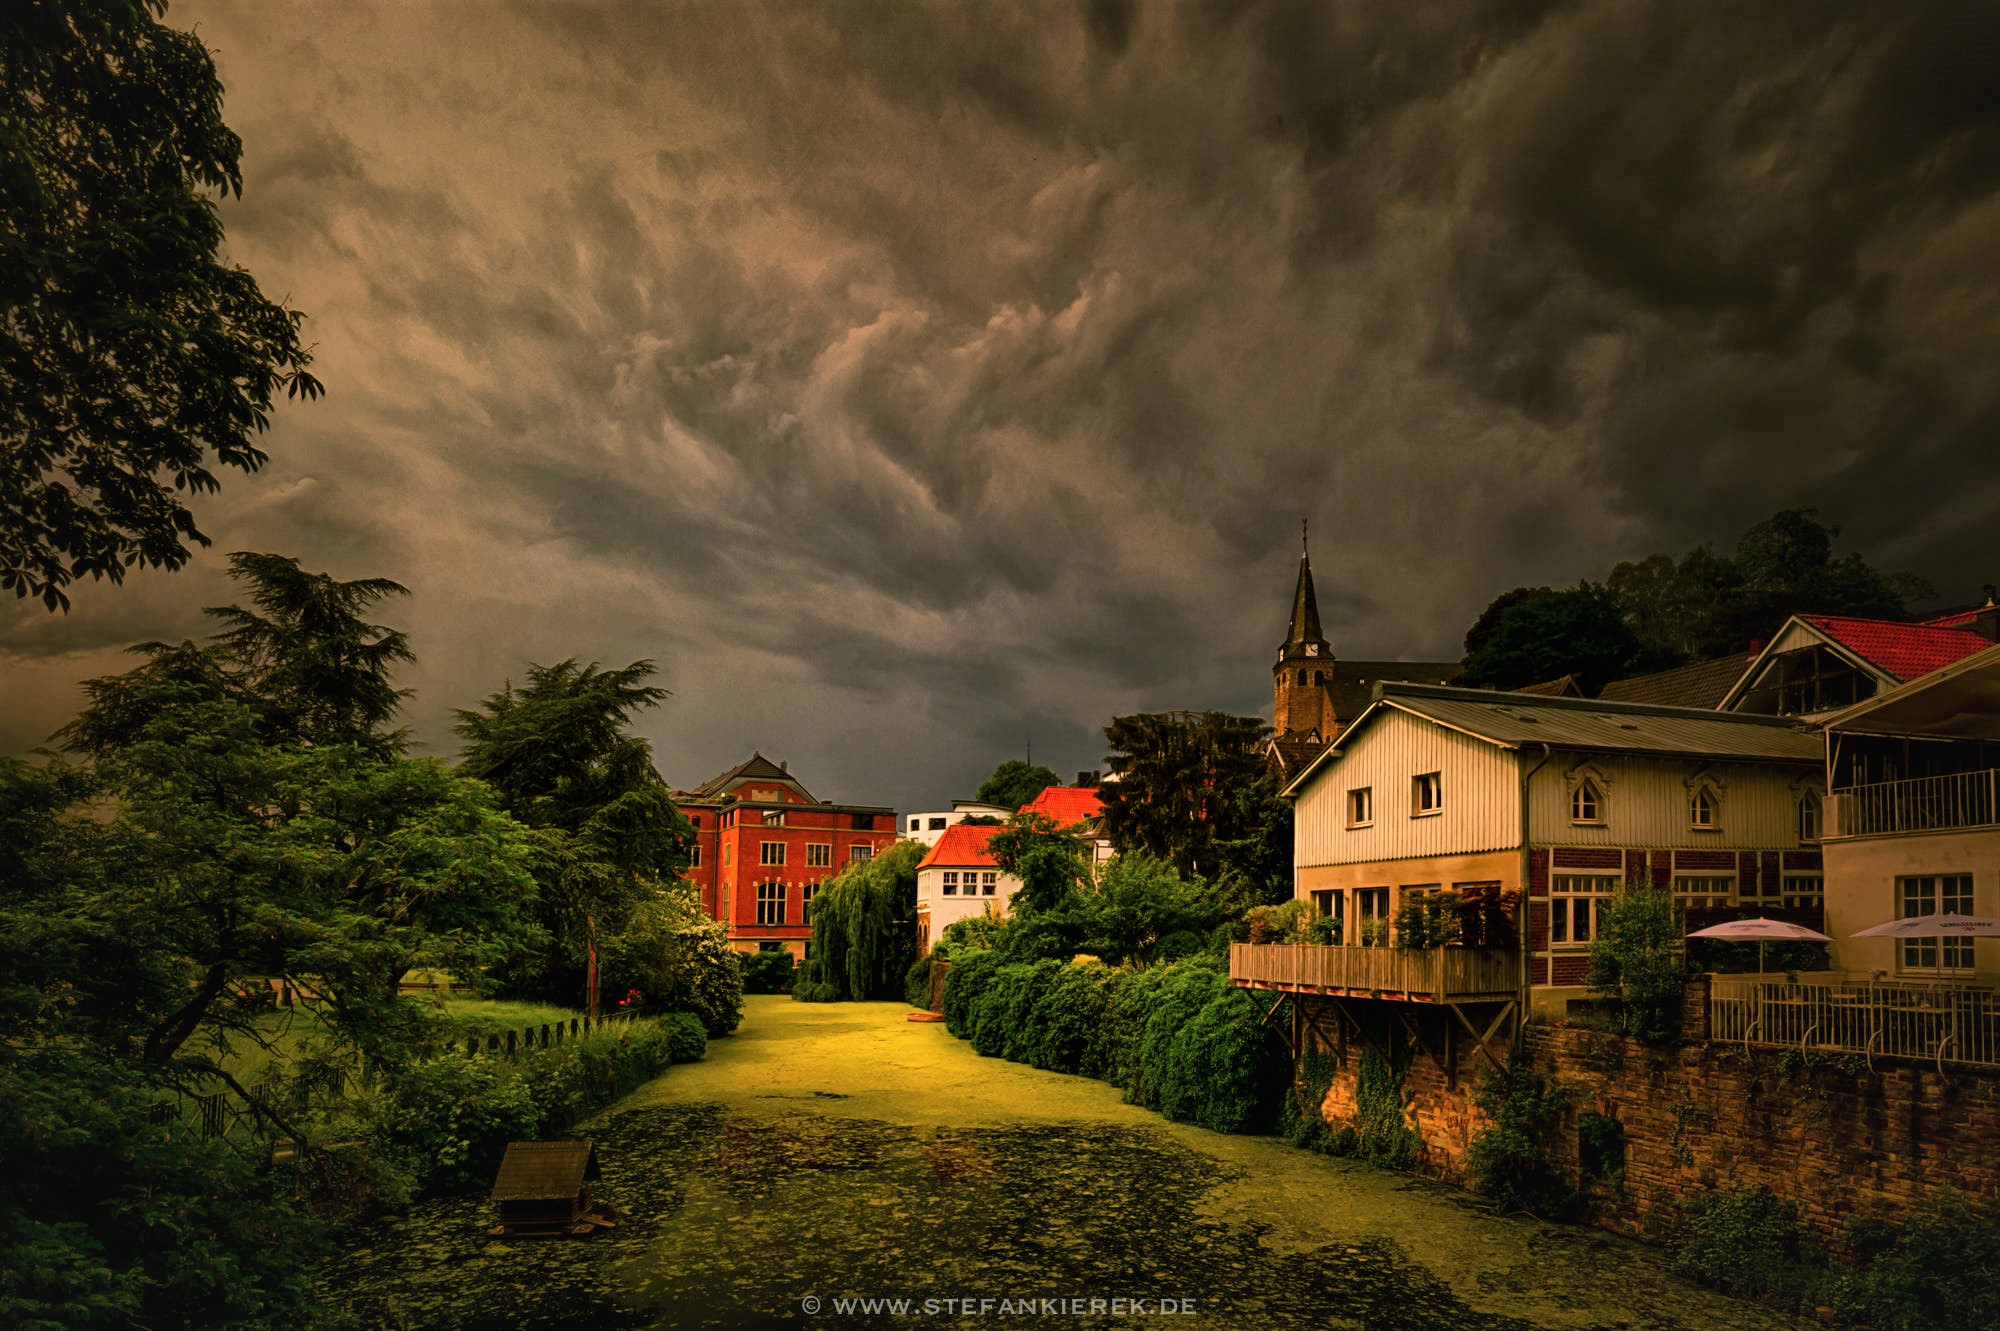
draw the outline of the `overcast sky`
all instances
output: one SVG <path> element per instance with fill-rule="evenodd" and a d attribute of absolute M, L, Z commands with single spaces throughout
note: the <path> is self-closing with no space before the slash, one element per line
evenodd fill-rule
<path fill-rule="evenodd" d="M 245 198 L 225 207 L 230 255 L 306 315 L 326 398 L 282 407 L 259 476 L 231 474 L 198 514 L 216 544 L 183 572 L 78 586 L 67 617 L 13 601 L 0 608 L 0 750 L 26 751 L 74 711 L 77 679 L 123 669 L 123 644 L 206 633 L 199 607 L 227 601 L 226 551 L 275 550 L 342 577 L 391 576 L 414 593 L 383 615 L 412 634 L 410 724 L 449 754 L 448 717 L 535 661 L 655 659 L 673 697 L 643 723 L 669 780 L 690 786 L 760 749 L 825 798 L 935 807 L 1026 747 L 1065 774 L 1101 761 L 1103 722 L 1129 710 L 1211 707 L 1269 715 L 1269 661 L 1284 633 L 1302 516 L 1311 517 L 1320 607 L 1338 655 L 1450 659 L 1476 612 L 1507 587 L 1601 577 L 1615 560 L 1732 536 L 1776 507 L 1814 503 L 1875 564 L 1924 573 L 1954 602 L 1999 578 L 2000 5 L 1921 4 L 1111 3 L 228 3 L 179 0 L 167 16 L 215 49 L 229 123 L 244 139 Z"/>

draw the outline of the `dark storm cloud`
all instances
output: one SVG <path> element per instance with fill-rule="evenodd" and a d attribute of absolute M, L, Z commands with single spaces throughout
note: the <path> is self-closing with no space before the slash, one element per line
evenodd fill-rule
<path fill-rule="evenodd" d="M 296 6 L 177 4 L 219 51 L 230 122 L 246 138 L 246 201 L 226 208 L 233 256 L 311 315 L 327 401 L 281 414 L 266 477 L 229 484 L 208 518 L 221 550 L 256 547 L 411 584 L 418 730 L 442 741 L 449 712 L 534 660 L 658 658 L 676 697 L 650 724 L 672 779 L 694 782 L 759 748 L 789 758 L 819 793 L 924 804 L 960 795 L 1028 738 L 1058 769 L 1096 764 L 1104 719 L 1147 706 L 1264 710 L 1296 565 L 1297 517 L 1311 515 L 1321 607 L 1337 651 L 1360 658 L 1452 655 L 1478 608 L 1506 586 L 1599 576 L 1619 558 L 1720 540 L 1781 505 L 1814 503 L 1872 558 L 1956 585 L 2000 572 L 1990 519 L 2000 479 L 1983 458 L 2000 423 L 1996 23 L 1991 7 L 1454 3 L 852 3 Z M 9 617 L 7 651 L 35 668 L 37 708 L 122 637 L 192 634 L 224 586 L 210 556 L 187 574 L 79 610 L 64 629 Z"/>

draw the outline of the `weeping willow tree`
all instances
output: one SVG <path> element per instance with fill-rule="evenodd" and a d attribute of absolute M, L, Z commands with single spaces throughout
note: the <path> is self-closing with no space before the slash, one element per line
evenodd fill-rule
<path fill-rule="evenodd" d="M 811 906 L 812 931 L 808 959 L 794 987 L 794 997 L 806 1001 L 901 998 L 906 971 L 915 955 L 916 867 L 926 848 L 919 842 L 903 841 L 870 860 L 852 863 L 817 892 Z"/>

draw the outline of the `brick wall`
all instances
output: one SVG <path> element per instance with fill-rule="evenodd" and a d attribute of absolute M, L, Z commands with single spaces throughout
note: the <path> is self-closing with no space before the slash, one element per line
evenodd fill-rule
<path fill-rule="evenodd" d="M 1592 1192 L 1593 1221 L 1619 1233 L 1653 1237 L 1678 1214 L 1679 1199 L 1691 1191 L 1766 1186 L 1796 1207 L 1803 1221 L 1831 1235 L 1853 1215 L 1893 1218 L 1921 1208 L 1946 1188 L 1977 1198 L 2000 1198 L 2000 1074 L 1880 1059 L 1871 1073 L 1852 1059 L 1802 1064 L 1795 1054 L 1694 1040 L 1659 1050 L 1613 1034 L 1576 1027 L 1533 1025 L 1526 1030 L 1524 1048 L 1545 1074 L 1552 1072 L 1571 1092 L 1571 1108 L 1548 1135 L 1565 1170 L 1576 1171 L 1578 1112 L 1591 1109 L 1621 1122 L 1627 1143 L 1623 1194 L 1598 1186 Z M 1447 1048 L 1439 1013 L 1425 1013 L 1417 1026 L 1432 1054 L 1415 1051 L 1406 1080 L 1410 1118 L 1425 1140 L 1423 1167 L 1442 1177 L 1463 1182 L 1469 1142 L 1483 1122 L 1471 1099 L 1481 1062 L 1467 1039 L 1452 1049 L 1455 1078 L 1437 1063 Z M 1353 1123 L 1355 1058 L 1349 1057 L 1336 1074 L 1322 1112 L 1335 1127 Z M 1706 989 L 1694 985 L 1683 1026 L 1697 1038 L 1706 1025 Z"/>

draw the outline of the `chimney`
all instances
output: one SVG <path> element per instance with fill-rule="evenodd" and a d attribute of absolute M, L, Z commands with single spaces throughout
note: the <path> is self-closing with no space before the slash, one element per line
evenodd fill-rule
<path fill-rule="evenodd" d="M 1996 587 L 1992 584 L 1987 584 L 1982 587 L 1984 603 L 1966 627 L 1991 641 L 2000 641 L 2000 604 L 1996 604 Z"/>
<path fill-rule="evenodd" d="M 781 760 L 779 764 L 781 772 L 788 774 L 788 760 Z"/>
<path fill-rule="evenodd" d="M 1096 770 L 1086 770 L 1078 772 L 1075 783 L 1077 787 L 1086 788 L 1096 788 L 1100 783 L 1100 773 Z"/>
<path fill-rule="evenodd" d="M 1765 645 L 1765 640 L 1760 637 L 1751 639 L 1748 648 L 1750 655 L 1755 656 L 1762 652 Z"/>

